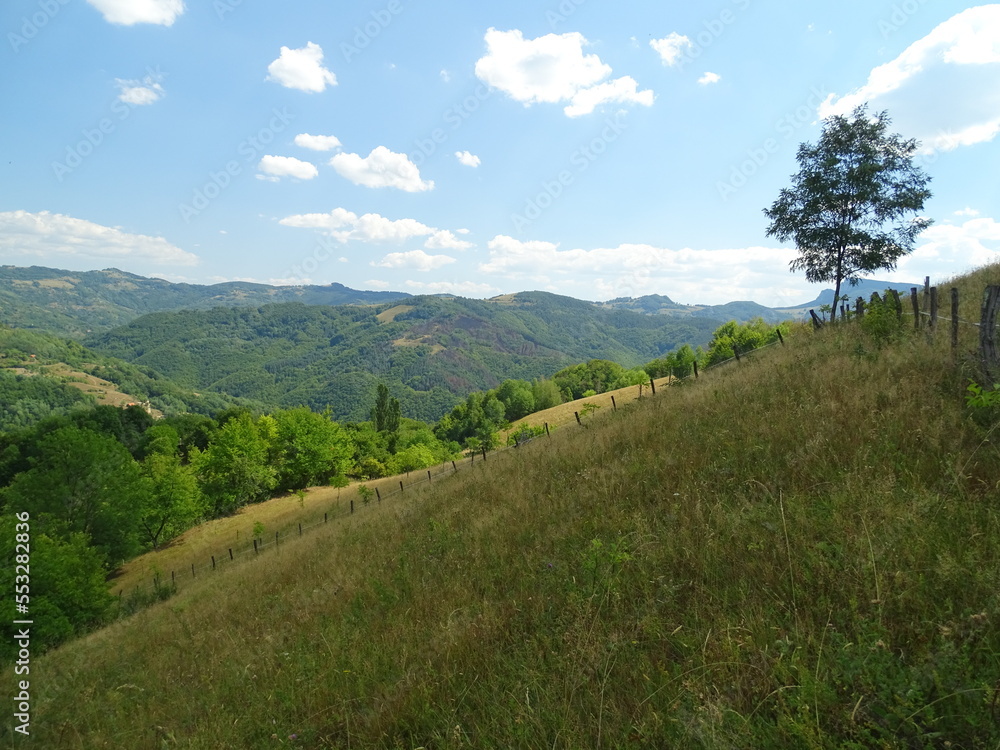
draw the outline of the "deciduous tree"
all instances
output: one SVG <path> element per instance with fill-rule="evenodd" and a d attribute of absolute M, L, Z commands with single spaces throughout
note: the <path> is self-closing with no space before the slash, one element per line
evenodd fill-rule
<path fill-rule="evenodd" d="M 890 119 L 884 111 L 870 118 L 863 104 L 848 117 L 839 115 L 827 118 L 818 144 L 801 143 L 797 153 L 799 172 L 792 176 L 792 187 L 783 189 L 775 203 L 763 212 L 771 222 L 766 234 L 782 241 L 793 240 L 800 255 L 790 263 L 792 271 L 804 270 L 810 282 L 834 282 L 835 299 L 839 298 L 842 281 L 856 282 L 860 274 L 895 269 L 898 259 L 913 250 L 916 236 L 931 224 L 931 220 L 916 216 L 931 194 L 926 187 L 930 179 L 912 160 L 919 143 L 888 132 Z M 830 319 L 837 317 L 835 305 Z"/>

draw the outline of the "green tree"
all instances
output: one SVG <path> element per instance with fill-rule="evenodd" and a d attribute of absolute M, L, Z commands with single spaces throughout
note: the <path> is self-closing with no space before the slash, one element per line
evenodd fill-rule
<path fill-rule="evenodd" d="M 353 447 L 346 432 L 326 414 L 318 414 L 304 407 L 276 412 L 273 417 L 277 424 L 277 434 L 276 441 L 280 451 L 280 460 L 278 478 L 278 489 L 299 489 L 329 482 L 332 478 L 345 476 L 350 468 Z"/>
<path fill-rule="evenodd" d="M 86 534 L 77 531 L 58 537 L 43 531 L 38 519 L 31 516 L 30 608 L 33 625 L 31 631 L 32 652 L 39 653 L 85 631 L 100 622 L 113 601 L 106 582 L 106 570 L 101 552 L 90 545 Z M 16 645 L 13 639 L 17 626 L 11 624 L 14 620 L 24 618 L 16 613 L 14 595 L 5 595 L 0 606 L 1 632 L 0 660 L 8 661 L 16 651 Z M 5 560 L 12 559 L 15 552 L 15 518 L 9 515 L 0 522 L 0 544 Z M 9 564 L 0 569 L 0 584 L 5 592 L 15 592 L 15 565 Z"/>
<path fill-rule="evenodd" d="M 172 539 L 195 524 L 206 514 L 208 509 L 193 469 L 190 465 L 183 465 L 177 455 L 154 451 L 141 464 L 142 475 L 148 480 L 147 498 L 140 515 L 140 530 L 143 543 L 156 550 L 162 541 Z"/>
<path fill-rule="evenodd" d="M 31 468 L 18 474 L 3 492 L 4 505 L 18 511 L 29 511 L 33 517 L 42 517 L 44 525 L 52 533 L 80 532 L 88 536 L 94 546 L 99 548 L 110 563 L 132 557 L 138 550 L 138 531 L 140 510 L 145 504 L 148 487 L 140 476 L 138 465 L 122 444 L 113 438 L 75 427 L 63 427 L 41 437 L 34 449 L 37 453 L 30 460 Z"/>
<path fill-rule="evenodd" d="M 856 283 L 860 274 L 882 269 L 893 270 L 899 258 L 912 251 L 917 235 L 931 224 L 931 220 L 916 216 L 932 193 L 925 187 L 930 179 L 912 160 L 919 143 L 887 132 L 890 121 L 886 111 L 869 118 L 864 104 L 847 117 L 839 115 L 827 118 L 818 144 L 801 144 L 796 155 L 800 171 L 792 177 L 792 188 L 783 188 L 777 200 L 764 213 L 771 222 L 766 234 L 782 241 L 793 240 L 800 254 L 790 265 L 792 271 L 804 270 L 810 282 L 833 282 L 835 299 L 839 297 L 843 280 Z M 831 311 L 831 321 L 836 319 L 836 306 Z"/>
<path fill-rule="evenodd" d="M 531 384 L 522 380 L 507 379 L 496 390 L 496 396 L 505 406 L 505 418 L 512 422 L 534 412 L 535 408 L 535 399 Z"/>
<path fill-rule="evenodd" d="M 376 402 L 372 412 L 372 420 L 378 432 L 385 433 L 389 436 L 388 444 L 390 453 L 394 452 L 400 424 L 401 414 L 400 402 L 395 398 L 391 397 L 387 386 L 383 383 L 378 384 L 376 396 Z"/>
<path fill-rule="evenodd" d="M 217 516 L 233 513 L 241 506 L 266 499 L 277 484 L 277 469 L 268 463 L 270 445 L 249 413 L 240 413 L 227 421 L 216 434 L 206 451 L 202 453 L 192 448 L 192 458 L 203 491 L 211 503 L 212 512 Z"/>
<path fill-rule="evenodd" d="M 535 411 L 540 411 L 558 406 L 563 403 L 563 396 L 555 382 L 551 380 L 542 378 L 534 381 L 532 384 L 532 394 L 534 398 Z"/>

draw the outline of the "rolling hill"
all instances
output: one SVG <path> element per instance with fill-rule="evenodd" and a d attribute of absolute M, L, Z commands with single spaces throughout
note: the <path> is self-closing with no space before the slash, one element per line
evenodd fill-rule
<path fill-rule="evenodd" d="M 86 338 L 87 344 L 102 353 L 153 369 L 187 388 L 219 392 L 281 406 L 305 405 L 318 410 L 330 407 L 336 419 L 367 420 L 377 384 L 384 380 L 401 403 L 404 415 L 433 422 L 471 391 L 490 389 L 508 378 L 531 379 L 551 375 L 563 367 L 593 359 L 610 359 L 630 368 L 641 365 L 684 343 L 705 344 L 720 322 L 706 319 L 677 319 L 599 308 L 586 302 L 542 292 L 529 292 L 485 301 L 427 296 L 373 306 L 312 306 L 299 303 L 149 314 L 116 329 Z"/>
<path fill-rule="evenodd" d="M 946 336 L 888 318 L 889 328 L 840 325 L 814 332 L 804 325 L 780 345 L 616 411 L 601 410 L 583 427 L 571 426 L 339 518 L 242 562 L 188 580 L 176 596 L 47 654 L 31 656 L 31 735 L 46 748 L 495 747 L 556 748 L 996 748 L 1000 740 L 997 712 L 1000 654 L 1000 513 L 996 502 L 1000 452 L 989 439 L 1000 423 L 998 411 L 965 402 L 979 331 L 963 326 L 956 357 Z M 987 274 L 962 285 L 963 317 L 973 318 Z M 0 736 L 12 745 L 17 721 L 9 715 Z M 17 676 L 5 670 L 2 690 L 17 695 Z"/>
<path fill-rule="evenodd" d="M 112 268 L 98 271 L 77 272 L 41 267 L 0 266 L 0 322 L 14 327 L 40 329 L 72 338 L 81 338 L 90 332 L 101 331 L 127 323 L 143 314 L 169 310 L 251 306 L 294 301 L 315 305 L 374 304 L 408 298 L 409 294 L 398 292 L 357 291 L 336 283 L 325 286 L 274 286 L 244 282 L 229 282 L 212 285 L 199 285 L 169 282 L 161 279 L 143 277 Z"/>

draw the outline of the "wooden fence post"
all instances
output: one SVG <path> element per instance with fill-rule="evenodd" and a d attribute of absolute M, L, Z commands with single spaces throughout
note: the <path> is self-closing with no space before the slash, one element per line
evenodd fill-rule
<path fill-rule="evenodd" d="M 216 568 L 216 563 L 215 556 L 213 555 L 211 556 L 212 564 L 212 569 L 215 570 Z"/>
<path fill-rule="evenodd" d="M 279 541 L 279 532 L 276 531 L 275 534 L 275 542 L 277 548 Z"/>
<path fill-rule="evenodd" d="M 980 351 L 984 372 L 992 382 L 1000 381 L 1000 350 L 997 343 L 997 317 L 1000 310 L 1000 285 L 992 285 L 985 288 L 980 327 Z"/>
<path fill-rule="evenodd" d="M 933 332 L 936 328 L 938 313 L 938 290 L 936 286 L 930 289 L 930 327 Z"/>
<path fill-rule="evenodd" d="M 549 426 L 547 422 L 545 422 L 544 425 L 547 437 L 551 437 Z"/>
<path fill-rule="evenodd" d="M 381 502 L 381 498 L 379 490 L 378 486 L 377 488 L 376 486 L 375 490 L 378 502 Z"/>
<path fill-rule="evenodd" d="M 952 320 L 951 331 L 951 349 L 957 349 L 958 344 L 959 322 L 959 290 L 953 286 L 950 291 L 951 297 L 951 316 Z"/>
<path fill-rule="evenodd" d="M 917 331 L 920 327 L 920 313 L 918 297 L 918 291 L 916 287 L 911 287 L 911 299 L 914 317 L 915 321 L 914 326 Z"/>
<path fill-rule="evenodd" d="M 895 289 L 889 289 L 894 299 L 894 303 L 897 315 L 897 318 L 901 318 L 902 314 L 902 304 L 899 295 L 898 291 Z"/>
<path fill-rule="evenodd" d="M 515 434 L 511 437 L 513 437 L 515 448 L 519 448 L 519 442 L 516 434 Z"/>
<path fill-rule="evenodd" d="M 741 359 L 738 346 L 734 344 L 733 347 L 734 354 L 736 359 L 738 363 L 741 362 Z"/>
<path fill-rule="evenodd" d="M 403 482 L 402 480 L 399 481 L 400 487 L 400 491 L 402 492 L 404 491 L 404 487 Z"/>
<path fill-rule="evenodd" d="M 575 411 L 574 413 L 577 423 L 582 426 L 582 423 L 578 412 Z"/>
<path fill-rule="evenodd" d="M 617 411 L 617 405 L 615 399 L 615 398 L 612 394 L 611 399 L 612 404 L 613 408 L 613 411 Z"/>
<path fill-rule="evenodd" d="M 191 568 L 192 572 L 192 576 L 194 579 L 195 575 L 195 566 L 192 562 Z"/>
<path fill-rule="evenodd" d="M 776 333 L 780 343 L 783 347 L 785 344 L 783 337 L 779 327 L 778 329 L 776 326 L 775 331 Z"/>
<path fill-rule="evenodd" d="M 814 329 L 818 330 L 822 328 L 824 324 L 823 323 L 813 309 L 810 309 L 810 314 L 814 327 Z M 696 371 L 696 378 L 697 376 L 697 363 L 695 363 Z"/>
<path fill-rule="evenodd" d="M 327 513 L 324 513 L 324 524 L 327 523 Z"/>
<path fill-rule="evenodd" d="M 229 555 L 232 562 L 234 558 L 232 548 L 229 548 Z"/>
<path fill-rule="evenodd" d="M 175 570 L 174 572 L 172 569 L 171 573 L 172 585 L 176 586 Z"/>
<path fill-rule="evenodd" d="M 651 376 L 649 381 L 650 385 L 651 393 L 654 397 L 656 394 L 655 383 L 653 378 Z"/>
<path fill-rule="evenodd" d="M 353 514 L 354 512 L 354 502 L 353 498 L 350 502 L 350 513 Z"/>
<path fill-rule="evenodd" d="M 923 310 L 926 312 L 928 307 L 930 296 L 930 276 L 925 277 L 924 286 Z"/>
<path fill-rule="evenodd" d="M 483 461 L 485 462 L 487 458 L 487 451 L 485 447 L 482 448 L 482 453 Z"/>
<path fill-rule="evenodd" d="M 855 309 L 856 317 L 859 319 L 863 318 L 865 310 L 865 302 L 862 296 L 858 296 L 855 303 Z"/>
<path fill-rule="evenodd" d="M 301 521 L 298 525 L 299 536 L 301 537 L 303 532 L 302 531 L 302 526 Z"/>
<path fill-rule="evenodd" d="M 453 467 L 453 471 L 456 472 L 457 472 L 457 466 L 454 460 L 451 461 Z"/>
<path fill-rule="evenodd" d="M 427 471 L 428 479 L 428 481 L 431 482 L 432 480 L 432 476 L 431 471 L 429 468 Z"/>
<path fill-rule="evenodd" d="M 253 542 L 255 554 L 259 553 L 258 552 L 258 547 L 257 540 L 258 539 L 254 538 Z"/>

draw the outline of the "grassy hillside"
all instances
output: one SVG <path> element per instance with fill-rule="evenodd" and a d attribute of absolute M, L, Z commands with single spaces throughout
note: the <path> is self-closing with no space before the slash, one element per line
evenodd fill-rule
<path fill-rule="evenodd" d="M 777 346 L 613 413 L 604 409 L 583 428 L 566 428 L 447 479 L 381 503 L 241 565 L 196 580 L 174 598 L 31 662 L 32 742 L 46 748 L 495 747 L 690 747 L 694 748 L 997 747 L 1000 737 L 996 714 L 1000 676 L 1000 511 L 996 504 L 1000 453 L 993 439 L 1000 414 L 971 411 L 963 399 L 976 329 L 964 326 L 960 353 L 952 356 L 945 335 L 906 334 L 894 345 L 881 345 L 852 326 L 802 332 Z M 964 317 L 972 319 L 986 277 L 1000 284 L 1000 267 L 963 284 Z M 7 670 L 2 690 L 16 694 Z"/>
<path fill-rule="evenodd" d="M 182 309 L 206 309 L 217 307 L 255 306 L 272 303 L 296 301 L 308 304 L 336 305 L 341 304 L 374 304 L 410 297 L 406 293 L 357 291 L 336 283 L 325 286 L 279 287 L 245 282 L 229 282 L 212 285 L 193 285 L 143 277 L 116 269 L 83 272 L 37 267 L 0 266 L 0 322 L 16 327 L 40 329 L 74 338 L 124 324 L 146 313 Z"/>
<path fill-rule="evenodd" d="M 189 388 L 212 390 L 283 406 L 307 405 L 318 411 L 330 406 L 336 419 L 367 420 L 377 384 L 385 381 L 402 404 L 404 415 L 427 421 L 436 420 L 470 392 L 491 389 L 507 378 L 527 379 L 551 375 L 563 367 L 595 358 L 609 359 L 634 368 L 684 343 L 707 343 L 719 321 L 671 319 L 621 311 L 601 310 L 586 302 L 535 291 L 486 301 L 456 298 L 416 297 L 402 305 L 360 306 L 309 306 L 293 303 L 252 308 L 150 314 L 123 327 L 88 339 L 88 344 L 106 354 L 151 367 Z"/>
<path fill-rule="evenodd" d="M 136 366 L 91 350 L 77 342 L 43 332 L 0 326 L 0 375 L 5 397 L 0 405 L 0 429 L 26 427 L 44 417 L 77 404 L 110 404 L 119 406 L 132 402 L 151 402 L 155 414 L 193 412 L 208 414 L 238 403 L 238 399 L 219 393 L 198 393 L 178 385 L 149 367 Z"/>

